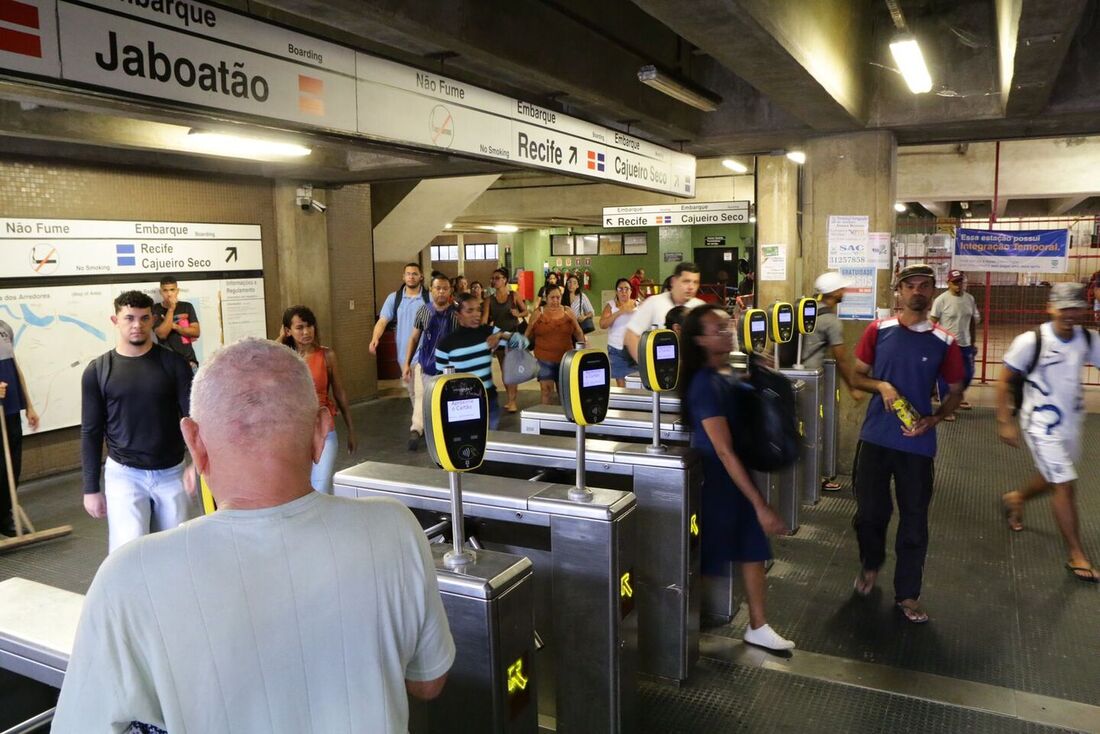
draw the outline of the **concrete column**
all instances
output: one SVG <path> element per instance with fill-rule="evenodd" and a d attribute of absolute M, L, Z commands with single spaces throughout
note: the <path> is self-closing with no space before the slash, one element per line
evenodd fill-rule
<path fill-rule="evenodd" d="M 303 211 L 295 202 L 295 194 L 298 183 L 294 181 L 277 181 L 273 189 L 279 268 L 279 281 L 280 311 L 292 305 L 305 305 L 312 309 L 317 318 L 321 335 L 332 334 L 332 295 L 326 214 L 311 209 Z M 314 197 L 325 204 L 327 194 L 323 190 L 314 189 Z"/>
<path fill-rule="evenodd" d="M 806 146 L 807 161 L 804 167 L 802 276 L 799 290 L 809 292 L 817 275 L 827 270 L 828 248 L 828 216 L 833 215 L 868 215 L 870 231 L 894 233 L 895 218 L 897 145 L 893 134 L 885 131 L 855 133 L 811 139 Z M 864 400 L 857 405 L 842 386 L 838 464 L 842 473 L 849 473 L 867 401 L 876 397 L 864 395 Z M 844 321 L 845 345 L 851 353 L 868 323 L 863 321 Z M 878 304 L 881 308 L 892 303 L 890 270 L 878 271 Z"/>
<path fill-rule="evenodd" d="M 753 260 L 756 270 L 756 305 L 764 307 L 776 301 L 792 302 L 809 291 L 801 288 L 802 278 L 801 266 L 802 246 L 798 233 L 798 203 L 800 166 L 782 156 L 759 156 L 757 163 L 757 239 Z M 787 279 L 783 281 L 764 281 L 761 276 L 763 259 L 761 245 L 786 245 L 786 261 Z"/>

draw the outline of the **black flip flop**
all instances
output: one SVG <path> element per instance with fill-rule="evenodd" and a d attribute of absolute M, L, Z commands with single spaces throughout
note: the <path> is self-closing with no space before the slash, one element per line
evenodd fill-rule
<path fill-rule="evenodd" d="M 1070 563 L 1066 563 L 1065 568 L 1078 580 L 1088 583 L 1096 583 L 1100 582 L 1100 578 L 1097 577 L 1095 569 L 1090 566 L 1075 566 Z M 1081 574 L 1087 572 L 1087 576 Z"/>

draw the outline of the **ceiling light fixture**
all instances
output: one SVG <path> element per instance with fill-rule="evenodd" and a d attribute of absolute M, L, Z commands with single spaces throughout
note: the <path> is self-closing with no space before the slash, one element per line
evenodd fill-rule
<path fill-rule="evenodd" d="M 298 144 L 233 134 L 191 129 L 186 137 L 187 144 L 194 150 L 210 154 L 242 158 L 300 158 L 311 154 L 311 148 Z"/>
<path fill-rule="evenodd" d="M 895 202 L 894 207 L 895 211 L 899 213 L 903 213 L 907 211 L 908 208 L 907 205 L 901 202 Z"/>
<path fill-rule="evenodd" d="M 915 94 L 928 93 L 932 88 L 932 81 L 918 42 L 912 35 L 906 34 L 897 37 L 890 45 L 890 50 L 897 65 L 911 92 Z"/>
<path fill-rule="evenodd" d="M 519 228 L 513 225 L 495 225 L 489 228 L 496 233 L 514 233 L 518 232 Z"/>
<path fill-rule="evenodd" d="M 786 157 L 793 162 L 799 165 L 805 164 L 806 156 L 804 152 L 800 150 L 793 150 L 786 153 Z"/>
<path fill-rule="evenodd" d="M 451 229 L 453 226 L 453 224 L 451 223 L 447 223 L 444 225 L 444 229 Z"/>
<path fill-rule="evenodd" d="M 728 169 L 736 173 L 741 174 L 747 173 L 748 169 L 745 165 L 732 159 L 722 159 L 722 165 Z"/>
<path fill-rule="evenodd" d="M 700 110 L 707 112 L 714 112 L 722 102 L 721 97 L 702 89 L 695 88 L 687 82 L 675 78 L 670 75 L 658 70 L 654 65 L 648 65 L 640 68 L 637 75 L 639 81 L 681 102 Z"/>
<path fill-rule="evenodd" d="M 749 223 L 751 223 L 755 224 L 757 220 L 757 219 L 755 215 L 751 215 L 749 219 Z"/>

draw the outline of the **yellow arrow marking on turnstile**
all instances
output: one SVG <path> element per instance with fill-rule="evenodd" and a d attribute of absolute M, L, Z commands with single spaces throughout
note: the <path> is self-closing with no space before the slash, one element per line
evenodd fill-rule
<path fill-rule="evenodd" d="M 523 673 L 523 658 L 518 660 L 507 669 L 508 685 L 508 693 L 525 690 L 529 680 Z"/>
<path fill-rule="evenodd" d="M 836 401 L 839 402 L 840 400 L 840 392 L 838 387 L 836 390 Z"/>
<path fill-rule="evenodd" d="M 693 513 L 690 517 L 690 534 L 693 536 L 699 536 L 699 528 L 697 518 L 697 514 Z"/>
<path fill-rule="evenodd" d="M 800 419 L 799 424 L 799 435 L 804 438 L 804 423 Z"/>
<path fill-rule="evenodd" d="M 628 571 L 621 576 L 620 592 L 622 597 L 633 597 L 633 591 L 630 580 L 631 573 Z"/>
<path fill-rule="evenodd" d="M 823 418 L 823 405 L 819 405 L 819 417 Z"/>

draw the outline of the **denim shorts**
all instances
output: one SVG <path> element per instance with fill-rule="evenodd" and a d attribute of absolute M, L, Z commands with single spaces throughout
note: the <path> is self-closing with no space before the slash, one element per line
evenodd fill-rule
<path fill-rule="evenodd" d="M 541 360 L 537 360 L 539 366 L 539 370 L 537 378 L 540 381 L 552 381 L 557 382 L 559 376 L 560 362 L 550 362 Z"/>
<path fill-rule="evenodd" d="M 609 356 L 611 377 L 614 379 L 623 379 L 629 374 L 637 370 L 637 365 L 625 348 L 619 349 L 609 346 L 608 351 Z"/>

